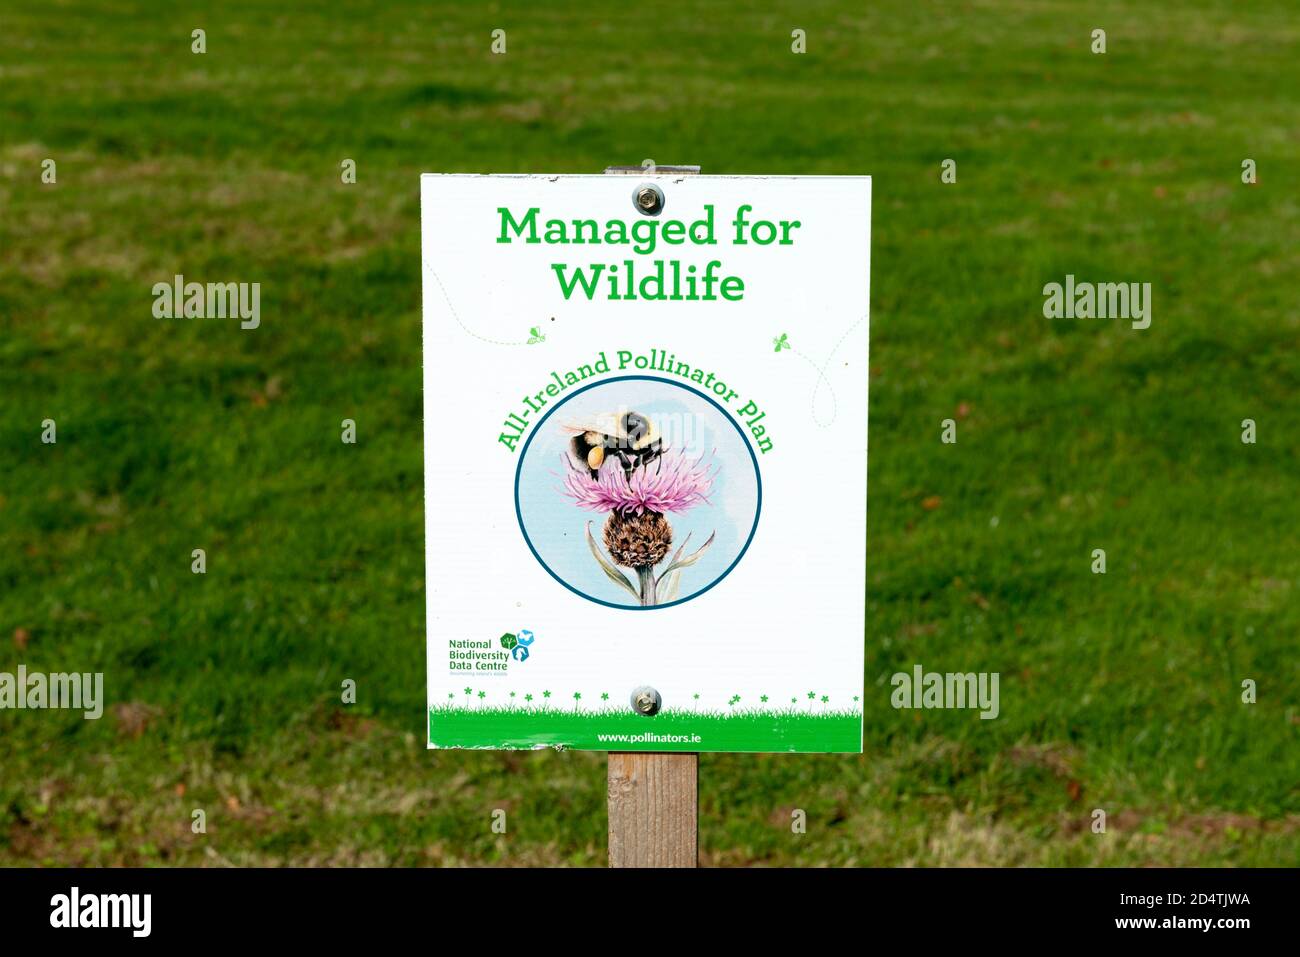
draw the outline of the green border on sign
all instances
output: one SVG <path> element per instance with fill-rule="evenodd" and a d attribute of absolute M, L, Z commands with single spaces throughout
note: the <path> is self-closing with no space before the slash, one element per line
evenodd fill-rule
<path fill-rule="evenodd" d="M 771 710 L 751 709 L 728 711 L 665 710 L 650 718 L 628 710 L 572 710 L 559 705 L 552 708 L 469 707 L 446 705 L 429 708 L 429 743 L 437 748 L 477 748 L 532 749 L 547 747 L 613 751 L 750 752 L 800 752 L 855 753 L 861 752 L 862 717 L 861 710 Z"/>

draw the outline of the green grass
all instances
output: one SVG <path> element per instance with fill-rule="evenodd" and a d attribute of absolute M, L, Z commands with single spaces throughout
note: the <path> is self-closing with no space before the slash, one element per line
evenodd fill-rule
<path fill-rule="evenodd" d="M 620 750 L 621 743 L 654 743 L 653 751 L 690 752 L 706 748 L 748 752 L 858 752 L 861 746 L 861 714 L 855 711 L 735 708 L 727 712 L 665 709 L 649 719 L 628 709 L 570 709 L 542 707 L 466 707 L 440 704 L 429 709 L 429 740 L 440 748 L 479 747 L 486 741 L 503 747 L 527 749 L 542 746 Z"/>
<path fill-rule="evenodd" d="M 872 173 L 874 182 L 865 755 L 703 755 L 700 774 L 701 850 L 709 864 L 1300 864 L 1300 547 L 1300 311 L 1300 145 L 1294 136 L 1300 23 L 1285 6 L 1261 2 L 781 4 L 759 13 L 732 2 L 654 10 L 652 43 L 642 7 L 394 3 L 285 5 L 245 0 L 197 8 L 11 0 L 0 15 L 0 669 L 104 671 L 110 705 L 99 723 L 56 712 L 0 712 L 0 864 L 599 864 L 604 858 L 604 759 L 588 752 L 425 752 L 418 173 L 423 171 L 595 172 L 610 164 L 700 163 L 707 173 Z M 262 328 L 152 319 L 150 287 L 173 275 L 262 282 Z M 889 675 L 920 662 L 927 670 L 1000 672 L 1001 716 L 891 709 Z M 1154 284 L 1153 325 L 1043 319 L 1041 288 L 1064 277 Z M 958 418 L 958 444 L 940 444 L 941 419 Z M 808 30 L 808 54 L 789 53 L 792 28 Z M 1109 53 L 1089 53 L 1089 32 L 1107 29 Z M 42 158 L 58 161 L 58 185 L 40 184 Z M 189 54 L 194 27 L 208 30 L 208 54 Z M 1258 161 L 1259 185 L 1239 182 L 1244 157 Z M 58 445 L 39 443 L 42 419 L 58 421 Z M 341 419 L 357 420 L 358 445 L 339 442 Z M 508 55 L 488 53 L 495 28 L 508 30 Z M 1258 421 L 1258 444 L 1239 442 L 1241 419 Z M 945 157 L 958 160 L 958 184 L 938 182 Z M 790 809 L 808 811 L 808 833 L 791 834 Z M 357 160 L 357 185 L 338 182 L 343 158 Z M 508 834 L 490 832 L 494 808 L 509 810 Z M 1092 809 L 1108 811 L 1107 834 L 1090 833 Z M 208 552 L 206 576 L 188 570 L 196 547 Z M 208 834 L 191 833 L 193 809 L 207 810 Z M 1097 547 L 1107 549 L 1107 575 L 1088 570 Z M 357 704 L 339 704 L 346 678 L 357 681 Z M 1240 701 L 1244 678 L 1258 682 L 1258 703 Z"/>

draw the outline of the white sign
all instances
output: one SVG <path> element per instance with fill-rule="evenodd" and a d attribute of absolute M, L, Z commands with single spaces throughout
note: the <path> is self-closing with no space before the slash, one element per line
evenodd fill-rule
<path fill-rule="evenodd" d="M 567 747 L 628 751 L 860 751 L 865 591 L 870 178 L 645 175 L 540 176 L 427 175 L 422 178 L 427 624 L 430 747 Z"/>

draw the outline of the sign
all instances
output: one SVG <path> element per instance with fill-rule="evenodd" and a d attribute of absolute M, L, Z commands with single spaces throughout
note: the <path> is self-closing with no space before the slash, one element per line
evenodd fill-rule
<path fill-rule="evenodd" d="M 715 177 L 640 174 L 545 176 L 425 175 L 422 179 L 428 726 L 430 747 L 504 748 L 560 747 L 624 751 L 860 751 L 865 592 L 870 181 L 869 177 Z"/>

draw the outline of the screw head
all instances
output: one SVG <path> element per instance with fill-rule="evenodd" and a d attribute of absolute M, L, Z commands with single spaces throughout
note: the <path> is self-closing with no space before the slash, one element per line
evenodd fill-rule
<path fill-rule="evenodd" d="M 638 211 L 645 215 L 656 215 L 662 211 L 665 201 L 664 195 L 659 187 L 653 184 L 642 184 L 635 189 L 633 195 L 634 204 Z"/>
<path fill-rule="evenodd" d="M 661 706 L 662 700 L 658 692 L 650 687 L 645 686 L 635 689 L 631 696 L 631 703 L 634 710 L 639 713 L 646 716 L 652 716 L 658 712 Z"/>

